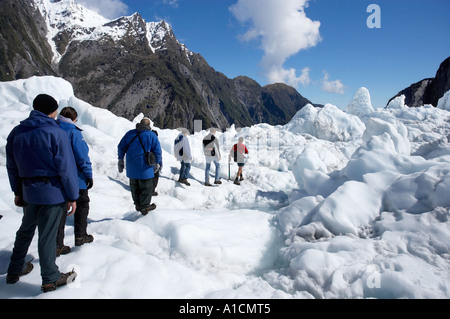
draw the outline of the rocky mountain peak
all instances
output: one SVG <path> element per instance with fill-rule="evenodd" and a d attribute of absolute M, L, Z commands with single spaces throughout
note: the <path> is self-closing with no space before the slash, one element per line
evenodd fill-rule
<path fill-rule="evenodd" d="M 39 75 L 50 74 L 64 78 L 72 84 L 76 96 L 92 105 L 110 110 L 115 114 L 132 120 L 141 113 L 151 118 L 159 128 L 185 127 L 191 129 L 195 120 L 202 120 L 204 128 L 214 126 L 224 130 L 232 124 L 238 126 L 249 126 L 263 122 L 276 125 L 287 123 L 297 111 L 310 101 L 301 96 L 294 88 L 286 85 L 275 85 L 262 87 L 255 81 L 243 76 L 233 80 L 214 70 L 200 54 L 194 53 L 178 41 L 170 25 L 166 21 L 146 22 L 139 13 L 109 20 L 77 3 L 73 0 L 0 0 L 0 55 L 5 56 L 0 75 L 2 81 Z"/>
<path fill-rule="evenodd" d="M 388 103 L 401 96 L 405 96 L 405 104 L 410 107 L 416 107 L 427 104 L 430 104 L 436 107 L 440 98 L 448 91 L 450 90 L 450 57 L 447 57 L 440 65 L 434 78 L 427 78 L 415 83 L 399 92 L 398 94 L 390 99 Z"/>

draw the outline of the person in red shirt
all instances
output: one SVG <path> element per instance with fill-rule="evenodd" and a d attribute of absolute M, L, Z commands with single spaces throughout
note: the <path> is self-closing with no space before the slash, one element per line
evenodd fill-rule
<path fill-rule="evenodd" d="M 235 144 L 232 148 L 230 153 L 230 157 L 233 157 L 234 161 L 237 162 L 238 166 L 238 171 L 235 179 L 234 184 L 239 185 L 240 185 L 240 181 L 244 180 L 242 173 L 245 161 L 245 154 L 249 153 L 247 147 L 243 144 L 244 138 L 240 137 L 237 144 Z"/>

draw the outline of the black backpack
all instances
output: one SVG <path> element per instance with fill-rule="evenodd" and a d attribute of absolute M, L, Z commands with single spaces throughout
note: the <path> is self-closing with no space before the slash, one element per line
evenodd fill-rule
<path fill-rule="evenodd" d="M 237 162 L 238 160 L 237 156 L 238 157 L 237 145 L 236 143 L 233 147 L 233 156 L 234 162 Z"/>
<path fill-rule="evenodd" d="M 141 132 L 138 132 L 137 134 L 130 142 L 126 147 L 125 149 L 125 153 L 126 153 L 130 144 L 137 138 L 138 138 L 143 149 L 146 163 L 150 166 L 152 166 L 156 165 L 156 157 L 154 153 L 150 151 L 146 151 L 140 137 Z"/>

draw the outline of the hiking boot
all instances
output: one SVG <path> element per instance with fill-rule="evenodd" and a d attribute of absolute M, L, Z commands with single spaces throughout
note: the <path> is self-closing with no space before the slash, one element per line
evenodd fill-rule
<path fill-rule="evenodd" d="M 151 210 L 152 211 L 156 209 L 156 204 L 152 203 L 154 204 L 152 204 L 148 207 L 141 210 L 142 215 L 144 215 L 144 216 L 148 214 Z"/>
<path fill-rule="evenodd" d="M 94 239 L 92 235 L 86 235 L 81 237 L 75 238 L 75 246 L 80 246 L 86 243 L 90 243 L 94 241 Z"/>
<path fill-rule="evenodd" d="M 56 290 L 59 287 L 64 286 L 73 282 L 77 276 L 76 272 L 72 271 L 61 275 L 58 280 L 52 283 L 46 284 L 41 285 L 41 289 L 44 293 Z"/>
<path fill-rule="evenodd" d="M 204 182 L 206 183 L 204 185 L 208 187 L 211 187 L 213 185 L 208 182 Z"/>
<path fill-rule="evenodd" d="M 182 179 L 184 180 L 180 180 L 179 182 L 184 184 L 188 186 L 192 185 L 186 180 L 188 179 Z"/>
<path fill-rule="evenodd" d="M 31 265 L 31 262 L 27 262 L 25 266 L 25 267 L 20 274 L 7 274 L 6 281 L 7 284 L 14 284 L 19 281 L 19 278 L 28 274 L 32 271 L 34 267 L 32 263 Z"/>
<path fill-rule="evenodd" d="M 234 184 L 239 185 L 241 184 L 239 182 L 238 179 L 235 179 L 234 182 Z"/>
<path fill-rule="evenodd" d="M 14 274 L 7 274 L 6 281 L 7 284 L 14 284 L 19 281 L 20 275 Z"/>
<path fill-rule="evenodd" d="M 241 175 L 239 180 L 242 181 L 244 180 L 243 176 Z"/>
<path fill-rule="evenodd" d="M 56 250 L 56 257 L 60 257 L 58 256 L 63 255 L 70 253 L 71 252 L 71 248 L 68 246 L 63 245 L 62 247 L 57 247 Z"/>
<path fill-rule="evenodd" d="M 223 183 L 219 180 L 218 180 L 213 183 L 215 184 L 221 184 Z"/>

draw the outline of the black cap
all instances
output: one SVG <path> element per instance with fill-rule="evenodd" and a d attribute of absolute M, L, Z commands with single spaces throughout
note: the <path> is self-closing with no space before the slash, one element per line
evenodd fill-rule
<path fill-rule="evenodd" d="M 40 94 L 34 99 L 33 104 L 33 109 L 41 112 L 45 114 L 45 115 L 49 115 L 56 111 L 58 108 L 58 104 L 56 100 L 52 97 L 46 94 Z"/>

